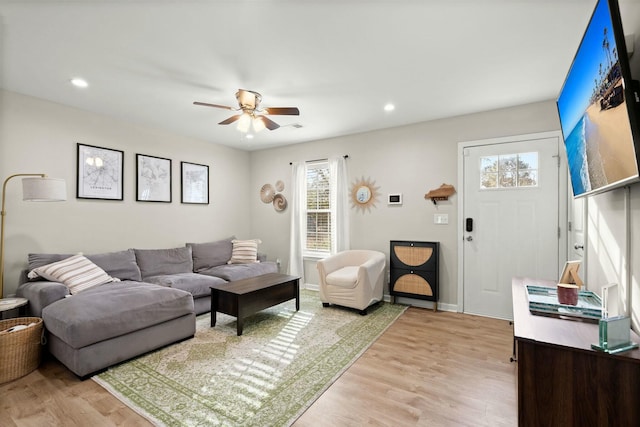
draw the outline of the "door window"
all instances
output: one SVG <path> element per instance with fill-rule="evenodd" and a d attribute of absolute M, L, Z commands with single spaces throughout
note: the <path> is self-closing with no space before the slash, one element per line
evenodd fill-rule
<path fill-rule="evenodd" d="M 487 156 L 480 157 L 480 190 L 487 190 L 505 188 L 534 187 L 538 186 L 538 152 L 525 152 L 527 153 L 510 154 Z"/>

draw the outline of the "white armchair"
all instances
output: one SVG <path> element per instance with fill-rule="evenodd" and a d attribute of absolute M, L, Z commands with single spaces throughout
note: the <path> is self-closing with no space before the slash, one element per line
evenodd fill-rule
<path fill-rule="evenodd" d="M 382 300 L 383 296 L 384 277 L 386 262 L 385 253 L 369 250 L 347 250 L 328 257 L 317 262 L 320 283 L 319 292 L 320 299 L 324 306 L 335 304 L 360 310 L 360 314 L 365 315 L 368 307 L 373 304 Z"/>

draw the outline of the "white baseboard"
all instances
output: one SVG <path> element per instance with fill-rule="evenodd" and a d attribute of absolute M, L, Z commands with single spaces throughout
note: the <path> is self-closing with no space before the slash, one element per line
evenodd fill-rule
<path fill-rule="evenodd" d="M 315 284 L 305 283 L 303 283 L 301 287 L 302 289 L 306 289 L 314 291 L 319 291 L 319 285 Z"/>
<path fill-rule="evenodd" d="M 424 300 L 402 297 L 396 297 L 395 300 L 396 303 L 408 305 L 421 308 L 429 309 L 433 310 L 434 304 L 433 302 Z M 457 305 L 439 302 L 437 305 L 437 310 L 439 311 L 458 312 Z M 390 301 L 390 296 L 385 295 L 385 301 Z"/>

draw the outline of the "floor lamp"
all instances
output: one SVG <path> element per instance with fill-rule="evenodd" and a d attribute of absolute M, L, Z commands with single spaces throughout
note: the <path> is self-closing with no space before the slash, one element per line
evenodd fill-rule
<path fill-rule="evenodd" d="M 8 182 L 13 178 L 18 177 L 31 177 L 22 179 L 23 185 L 23 200 L 28 201 L 62 201 L 66 200 L 66 184 L 64 179 L 47 178 L 45 174 L 14 174 L 5 179 L 2 189 L 2 208 L 0 212 L 1 219 L 0 232 L 0 299 L 3 298 L 4 280 L 4 260 L 5 256 L 4 243 L 5 219 L 6 215 L 5 204 L 6 187 Z"/>

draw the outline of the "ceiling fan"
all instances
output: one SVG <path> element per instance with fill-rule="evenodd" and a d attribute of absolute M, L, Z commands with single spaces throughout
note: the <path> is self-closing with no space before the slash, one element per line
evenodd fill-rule
<path fill-rule="evenodd" d="M 280 127 L 277 123 L 264 115 L 299 115 L 299 109 L 296 107 L 268 107 L 261 110 L 259 107 L 262 97 L 260 93 L 253 91 L 240 89 L 235 93 L 239 108 L 194 101 L 194 105 L 206 106 L 225 109 L 233 111 L 242 111 L 241 114 L 234 115 L 225 120 L 221 121 L 219 125 L 227 125 L 238 121 L 238 129 L 244 132 L 248 131 L 250 125 L 253 124 L 254 129 L 257 131 L 265 127 L 270 130 L 274 130 Z"/>

